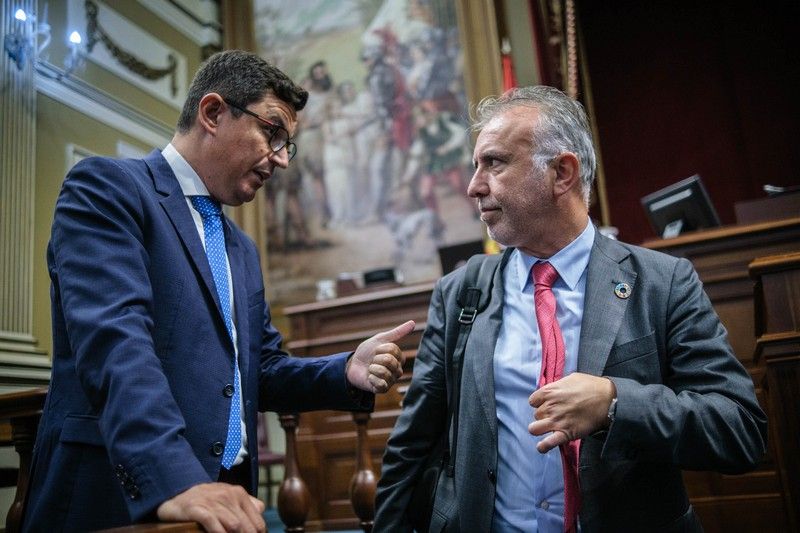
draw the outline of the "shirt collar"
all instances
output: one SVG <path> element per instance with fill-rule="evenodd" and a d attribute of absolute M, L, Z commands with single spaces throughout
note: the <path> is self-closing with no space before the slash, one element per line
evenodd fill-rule
<path fill-rule="evenodd" d="M 166 160 L 176 177 L 184 196 L 209 196 L 208 190 L 196 172 L 170 142 L 162 151 L 162 155 Z"/>
<path fill-rule="evenodd" d="M 570 290 L 574 290 L 587 266 L 594 241 L 595 229 L 591 221 L 587 221 L 587 226 L 577 238 L 546 260 L 553 265 L 560 277 Z M 542 259 L 525 254 L 517 248 L 514 252 L 516 259 L 516 273 L 520 290 L 524 291 L 527 284 L 531 282 L 529 274 L 533 265 Z"/>

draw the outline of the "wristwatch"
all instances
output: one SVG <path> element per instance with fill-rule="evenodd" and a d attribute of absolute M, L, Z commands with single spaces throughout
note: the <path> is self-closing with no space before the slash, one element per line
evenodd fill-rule
<path fill-rule="evenodd" d="M 617 397 L 613 398 L 609 406 L 608 412 L 607 415 L 609 422 L 609 423 L 613 423 L 615 419 L 617 404 Z"/>

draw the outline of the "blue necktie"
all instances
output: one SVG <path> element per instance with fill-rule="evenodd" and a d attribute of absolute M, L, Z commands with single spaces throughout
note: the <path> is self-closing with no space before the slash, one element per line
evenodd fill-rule
<path fill-rule="evenodd" d="M 205 247 L 208 260 L 219 299 L 226 327 L 233 342 L 232 322 L 228 278 L 227 259 L 220 205 L 206 196 L 191 196 L 190 200 L 195 210 L 201 215 L 205 237 Z M 241 447 L 241 407 L 239 374 L 236 370 L 236 357 L 234 356 L 233 372 L 234 376 L 234 392 L 232 398 L 229 420 L 227 438 L 222 459 L 222 465 L 229 470 L 234 462 Z"/>

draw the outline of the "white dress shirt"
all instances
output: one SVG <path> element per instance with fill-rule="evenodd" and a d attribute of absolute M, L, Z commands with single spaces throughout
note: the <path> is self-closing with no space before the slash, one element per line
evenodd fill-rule
<path fill-rule="evenodd" d="M 210 196 L 208 189 L 195 171 L 170 143 L 163 149 L 162 153 L 177 179 L 185 198 L 202 243 L 205 249 L 205 239 L 204 228 L 201 215 L 194 209 L 189 196 Z M 226 267 L 228 278 L 228 287 L 231 310 L 231 330 L 236 360 L 238 363 L 238 350 L 237 335 L 235 323 L 235 311 L 233 289 L 233 281 L 229 263 L 226 256 Z M 241 397 L 241 385 L 239 391 L 241 408 L 240 413 L 242 417 L 241 426 L 242 443 L 238 454 L 233 465 L 240 465 L 247 454 L 247 442 L 246 427 L 244 421 L 244 403 Z M 235 372 L 240 373 L 239 365 L 235 364 Z M 243 383 L 240 375 L 239 384 Z"/>

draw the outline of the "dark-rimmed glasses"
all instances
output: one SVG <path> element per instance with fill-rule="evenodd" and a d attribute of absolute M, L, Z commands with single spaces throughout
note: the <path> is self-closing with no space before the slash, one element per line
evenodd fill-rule
<path fill-rule="evenodd" d="M 223 99 L 227 105 L 255 118 L 266 125 L 265 130 L 267 134 L 270 147 L 276 153 L 285 147 L 290 161 L 293 159 L 297 152 L 297 147 L 290 139 L 289 133 L 283 126 L 274 123 L 256 113 L 234 103 L 227 99 Z"/>

